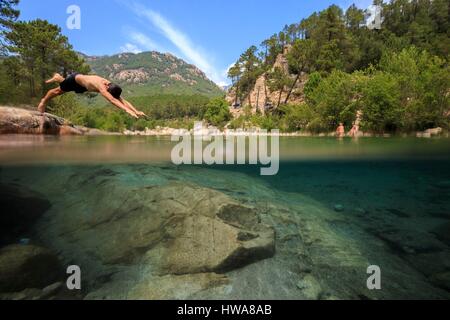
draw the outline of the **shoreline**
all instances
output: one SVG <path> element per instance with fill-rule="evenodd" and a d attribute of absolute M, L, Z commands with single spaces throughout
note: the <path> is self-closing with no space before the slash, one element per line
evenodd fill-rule
<path fill-rule="evenodd" d="M 25 109 L 16 107 L 4 106 L 0 106 L 0 135 L 13 134 L 45 135 L 64 136 L 70 135 L 79 136 L 174 136 L 193 135 L 210 137 L 213 136 L 266 136 L 289 137 L 336 137 L 336 132 L 322 133 L 300 132 L 281 132 L 274 130 L 274 132 L 255 127 L 234 130 L 226 128 L 222 130 L 199 121 L 193 129 L 177 129 L 169 127 L 158 127 L 141 131 L 124 130 L 123 132 L 109 132 L 94 128 L 88 128 L 72 124 L 67 120 L 48 113 L 42 114 L 34 110 Z M 383 138 L 396 137 L 406 137 L 429 138 L 435 137 L 450 138 L 450 132 L 438 127 L 419 132 L 403 133 L 392 133 L 380 134 L 360 131 L 354 138 L 379 137 Z M 351 137 L 346 135 L 343 137 Z"/>
<path fill-rule="evenodd" d="M 332 132 L 328 133 L 293 132 L 273 132 L 264 130 L 260 128 L 229 130 L 230 129 L 221 130 L 213 126 L 209 126 L 201 129 L 202 130 L 192 129 L 178 129 L 167 127 L 158 127 L 155 129 L 147 129 L 143 131 L 124 130 L 120 135 L 129 136 L 181 136 L 185 135 L 218 136 L 267 136 L 290 137 L 320 137 L 349 138 L 367 138 L 376 137 L 381 138 L 400 137 L 409 138 L 407 137 L 426 138 L 450 138 L 450 133 L 439 128 L 428 129 L 422 132 L 403 133 L 395 134 L 385 133 L 387 134 L 379 134 L 367 132 L 359 132 L 356 136 L 352 137 L 346 134 L 344 137 L 336 137 L 336 133 Z"/>

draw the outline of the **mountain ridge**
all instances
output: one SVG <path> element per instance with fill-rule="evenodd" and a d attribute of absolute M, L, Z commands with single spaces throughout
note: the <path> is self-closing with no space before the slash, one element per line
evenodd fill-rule
<path fill-rule="evenodd" d="M 98 56 L 91 56 L 80 53 L 93 72 L 114 82 L 124 87 L 126 94 L 130 96 L 147 96 L 157 94 L 199 94 L 211 97 L 219 96 L 224 94 L 222 89 L 205 75 L 199 68 L 169 53 L 162 53 L 155 51 L 147 51 L 140 53 L 120 53 L 112 55 Z"/>

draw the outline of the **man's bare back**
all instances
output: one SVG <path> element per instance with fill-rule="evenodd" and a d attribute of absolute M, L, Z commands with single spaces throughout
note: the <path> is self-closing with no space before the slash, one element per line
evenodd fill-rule
<path fill-rule="evenodd" d="M 71 91 L 78 93 L 89 92 L 98 92 L 113 105 L 123 110 L 135 118 L 143 117 L 147 116 L 144 113 L 136 109 L 132 104 L 121 97 L 122 89 L 118 86 L 113 84 L 109 81 L 99 76 L 92 75 L 73 74 L 64 79 L 60 74 L 55 74 L 52 79 L 48 80 L 47 84 L 56 82 L 60 84 L 60 87 L 50 90 L 41 101 L 38 107 L 39 112 L 45 112 L 45 109 L 48 102 L 55 97 Z"/>
<path fill-rule="evenodd" d="M 90 92 L 98 92 L 110 84 L 111 82 L 99 76 L 93 75 L 83 75 L 79 74 L 76 78 L 76 81 Z"/>

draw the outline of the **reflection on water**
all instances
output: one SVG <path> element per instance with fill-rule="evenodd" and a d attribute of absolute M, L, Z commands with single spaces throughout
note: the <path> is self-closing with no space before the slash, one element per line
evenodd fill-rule
<path fill-rule="evenodd" d="M 259 166 L 174 166 L 169 161 L 172 142 L 166 137 L 4 137 L 0 141 L 0 201 L 4 212 L 1 223 L 0 259 L 18 259 L 39 254 L 46 274 L 30 273 L 27 277 L 8 269 L 10 283 L 0 276 L 0 298 L 66 297 L 63 290 L 44 296 L 42 288 L 64 279 L 59 271 L 69 264 L 79 265 L 83 272 L 83 290 L 75 298 L 100 299 L 373 299 L 446 299 L 450 298 L 450 143 L 448 139 L 361 139 L 357 141 L 322 138 L 280 138 L 281 161 L 279 175 L 266 177 L 259 176 Z M 378 265 L 382 272 L 382 290 L 370 291 L 366 286 L 368 265 Z"/>
<path fill-rule="evenodd" d="M 0 163 L 9 164 L 70 163 L 74 164 L 93 163 L 142 163 L 171 161 L 171 152 L 176 143 L 171 141 L 171 137 L 138 137 L 116 136 L 81 136 L 71 137 L 2 135 L 0 139 Z M 369 159 L 433 159 L 450 157 L 450 139 L 383 138 L 337 139 L 331 138 L 280 137 L 280 154 L 281 160 L 321 160 L 350 159 L 354 160 Z M 249 145 L 247 137 L 246 148 Z"/>

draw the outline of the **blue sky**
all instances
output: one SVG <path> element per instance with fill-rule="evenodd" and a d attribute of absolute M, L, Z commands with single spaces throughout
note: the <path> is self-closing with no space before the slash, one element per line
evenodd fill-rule
<path fill-rule="evenodd" d="M 229 66 L 236 61 L 241 53 L 251 45 L 256 45 L 273 34 L 280 31 L 284 25 L 296 22 L 316 11 L 323 9 L 334 3 L 346 8 L 354 2 L 361 8 L 367 8 L 373 0 L 337 0 L 333 1 L 317 0 L 154 0 L 150 1 L 138 0 L 20 0 L 21 20 L 45 19 L 60 26 L 76 50 L 91 55 L 110 55 L 126 51 L 133 52 L 154 50 L 164 52 L 169 52 L 199 67 L 214 81 L 219 84 L 229 83 L 225 73 Z M 71 30 L 65 25 L 68 18 L 67 9 L 71 5 L 77 5 L 81 11 L 81 30 Z"/>

